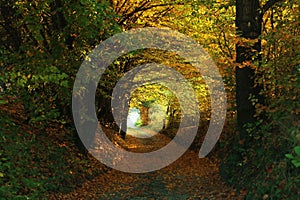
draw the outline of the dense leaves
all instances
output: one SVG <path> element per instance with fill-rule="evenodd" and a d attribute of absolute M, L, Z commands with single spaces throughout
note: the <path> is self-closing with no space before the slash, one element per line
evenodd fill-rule
<path fill-rule="evenodd" d="M 219 172 L 207 157 L 205 161 L 194 160 L 194 153 L 190 151 L 178 162 L 160 171 L 147 175 L 128 175 L 108 169 L 85 154 L 73 126 L 71 110 L 71 97 L 73 84 L 78 68 L 91 50 L 102 41 L 116 33 L 133 28 L 150 26 L 174 29 L 197 40 L 213 58 L 223 77 L 227 93 L 228 103 L 227 119 L 222 136 L 211 157 L 217 156 L 221 159 L 220 172 L 222 178 L 242 193 L 247 193 L 246 199 L 299 199 L 299 164 L 300 126 L 299 122 L 300 98 L 299 0 L 284 1 L 268 0 L 257 1 L 254 20 L 259 30 L 248 31 L 253 24 L 237 23 L 247 19 L 240 16 L 240 3 L 249 1 L 216 0 L 208 1 L 180 0 L 176 1 L 162 0 L 149 1 L 113 0 L 109 1 L 83 0 L 79 1 L 59 0 L 32 1 L 28 0 L 8 0 L 0 3 L 0 42 L 1 46 L 0 57 L 0 198 L 9 199 L 22 198 L 40 199 L 50 193 L 71 193 L 54 196 L 64 198 L 87 197 L 90 189 L 93 198 L 115 198 L 117 194 L 128 198 L 145 195 L 150 198 L 156 194 L 171 198 L 237 198 L 236 192 L 219 181 Z M 168 88 L 159 84 L 146 84 L 139 87 L 131 94 L 126 96 L 130 101 L 129 106 L 139 108 L 143 117 L 139 124 L 149 128 L 151 108 L 159 104 L 167 124 L 158 136 L 146 144 L 130 136 L 124 140 L 118 136 L 119 129 L 112 115 L 111 105 L 112 93 L 117 82 L 128 72 L 138 66 L 148 63 L 157 63 L 169 66 L 182 74 L 194 90 L 198 99 L 201 116 L 198 134 L 191 148 L 197 151 L 206 132 L 210 117 L 210 94 L 201 74 L 193 69 L 192 65 L 173 53 L 151 49 L 142 49 L 127 54 L 114 61 L 107 69 L 99 82 L 96 97 L 97 116 L 102 125 L 115 130 L 109 130 L 111 139 L 118 145 L 126 149 L 154 150 L 166 144 L 168 140 L 167 136 L 174 137 L 182 115 L 177 95 L 183 95 L 184 91 L 175 94 Z M 241 114 L 236 101 L 236 69 L 249 69 L 251 73 L 241 83 L 251 87 L 252 93 L 246 95 L 246 100 L 253 112 L 238 128 L 237 113 Z M 142 76 L 136 76 L 131 83 L 137 84 L 146 78 Z M 212 193 L 196 190 L 206 186 Z M 206 173 L 217 179 L 210 180 Z M 214 181 L 218 181 L 218 188 L 214 187 Z M 119 96 L 120 101 L 124 101 L 125 97 Z M 155 140 L 162 144 L 155 146 Z M 236 51 L 241 48 L 247 51 Z M 126 107 L 124 114 L 126 123 Z M 87 183 L 80 188 L 82 182 Z M 180 192 L 170 194 L 175 190 Z M 138 188 L 142 191 L 131 189 Z M 203 176 L 205 181 L 201 182 Z"/>
<path fill-rule="evenodd" d="M 43 121 L 42 125 L 47 122 L 54 121 L 63 123 L 70 122 L 70 106 L 73 81 L 80 65 L 87 53 L 97 44 L 102 40 L 119 30 L 114 20 L 115 16 L 106 2 L 88 1 L 74 2 L 55 0 L 39 2 L 37 1 L 12 1 L 1 2 L 1 20 L 2 26 L 0 30 L 4 36 L 1 39 L 1 43 L 4 48 L 1 51 L 1 62 L 2 68 L 1 73 L 4 77 L 4 81 L 10 84 L 8 91 L 11 95 L 15 95 L 23 103 L 27 116 L 29 122 L 34 122 Z"/>

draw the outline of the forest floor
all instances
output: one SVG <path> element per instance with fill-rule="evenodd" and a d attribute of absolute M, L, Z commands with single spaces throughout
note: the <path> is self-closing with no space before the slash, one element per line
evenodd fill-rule
<path fill-rule="evenodd" d="M 134 173 L 127 173 L 111 169 L 107 172 L 96 177 L 86 182 L 71 192 L 66 194 L 53 194 L 49 199 L 111 199 L 115 200 L 122 199 L 165 199 L 169 200 L 194 199 L 206 200 L 225 199 L 231 199 L 235 200 L 244 199 L 244 195 L 237 193 L 234 189 L 222 181 L 219 174 L 218 163 L 212 161 L 208 158 L 199 159 L 198 154 L 189 149 L 185 154 L 172 164 L 162 169 L 153 172 L 136 174 Z M 155 136 L 145 139 L 131 136 L 146 130 L 130 130 L 134 132 L 127 136 L 125 140 L 120 139 L 114 139 L 119 145 L 128 150 L 135 152 L 149 152 L 160 148 L 170 142 L 170 138 L 164 135 L 149 133 Z"/>
<path fill-rule="evenodd" d="M 33 129 L 28 125 L 23 124 L 24 112 L 21 104 L 9 103 L 0 107 L 1 114 L 7 114 L 12 122 L 16 126 L 21 127 L 17 133 L 25 142 L 27 137 L 30 142 L 18 145 L 31 145 L 32 150 L 28 158 L 23 155 L 23 160 L 15 160 L 14 166 L 18 165 L 18 170 L 25 173 L 36 173 L 32 170 L 38 166 L 47 171 L 41 172 L 44 177 L 53 177 L 54 181 L 59 177 L 73 170 L 72 174 L 76 176 L 79 183 L 65 182 L 56 182 L 56 186 L 61 188 L 60 191 L 69 191 L 69 193 L 60 193 L 52 191 L 47 197 L 48 200 L 67 199 L 73 200 L 76 199 L 110 199 L 115 200 L 122 199 L 165 199 L 169 200 L 194 199 L 207 200 L 230 199 L 235 200 L 244 199 L 244 195 L 237 193 L 235 189 L 229 186 L 221 179 L 217 160 L 208 158 L 199 159 L 198 155 L 195 151 L 189 150 L 176 161 L 166 167 L 159 170 L 147 173 L 127 173 L 106 167 L 89 154 L 88 159 L 90 164 L 86 164 L 79 168 L 74 165 L 70 164 L 68 160 L 77 159 L 72 151 L 73 147 L 64 148 L 68 143 L 58 128 L 51 129 L 47 128 L 47 134 L 43 133 L 40 134 L 38 129 Z M 125 140 L 121 139 L 115 132 L 110 129 L 105 129 L 106 135 L 116 144 L 129 151 L 136 152 L 148 152 L 157 150 L 169 143 L 171 139 L 165 135 L 142 129 L 131 129 Z M 93 170 L 90 168 L 94 168 L 101 173 L 88 179 L 84 174 L 83 170 Z M 52 147 L 48 146 L 52 144 L 60 146 L 60 151 L 51 152 Z M 43 160 L 39 164 L 33 155 L 37 157 L 40 153 L 47 161 Z M 17 154 L 27 155 L 27 148 L 23 151 L 12 152 L 13 155 L 18 156 Z M 15 149 L 15 140 L 12 139 L 11 143 L 5 143 Z M 68 161 L 69 166 L 64 166 L 60 164 L 62 160 Z M 13 130 L 8 129 L 6 134 L 16 135 Z M 68 150 L 66 155 L 61 153 L 62 148 Z M 138 138 L 133 136 L 146 136 L 150 138 Z M 40 139 L 34 140 L 32 139 L 34 135 Z M 58 159 L 48 157 L 58 155 Z M 71 191 L 63 189 L 62 187 L 73 189 Z M 24 174 L 23 177 L 31 178 L 28 175 Z M 25 187 L 24 184 L 19 183 L 21 187 Z M 44 146 L 47 149 L 38 149 Z M 10 178 L 16 177 L 12 174 Z"/>

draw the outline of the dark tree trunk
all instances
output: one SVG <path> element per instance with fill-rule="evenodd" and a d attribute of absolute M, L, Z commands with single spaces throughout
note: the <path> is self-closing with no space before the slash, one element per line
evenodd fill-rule
<path fill-rule="evenodd" d="M 114 120 L 111 109 L 111 98 L 102 96 L 97 96 L 97 102 L 98 110 L 97 114 L 98 118 L 103 126 L 109 124 L 111 126 L 113 124 Z"/>
<path fill-rule="evenodd" d="M 254 60 L 260 60 L 259 53 L 261 50 L 261 43 L 259 37 L 261 34 L 262 24 L 262 20 L 260 12 L 259 0 L 236 0 L 236 24 L 238 33 L 242 38 L 258 40 L 252 45 L 249 45 L 238 43 L 236 47 L 236 52 L 237 54 L 236 59 L 237 63 L 241 63 L 248 61 L 252 62 Z M 236 89 L 237 111 L 237 119 L 239 131 L 242 139 L 247 135 L 245 124 L 254 122 L 255 106 L 252 102 L 250 98 L 252 95 L 258 98 L 259 94 L 259 88 L 254 86 L 254 76 L 255 74 L 254 69 L 249 66 L 243 66 L 242 68 L 238 67 L 236 69 Z"/>
<path fill-rule="evenodd" d="M 261 60 L 261 42 L 259 38 L 261 34 L 262 30 L 262 18 L 266 11 L 272 7 L 276 3 L 282 0 L 270 0 L 265 3 L 261 8 L 260 5 L 259 0 L 236 0 L 236 25 L 238 34 L 243 38 L 248 39 L 257 40 L 254 44 L 250 45 L 246 45 L 239 42 L 236 47 L 236 59 L 237 63 L 241 63 L 248 61 L 252 62 Z M 249 98 L 252 96 L 257 99 L 256 103 L 264 104 L 264 98 L 259 94 L 261 90 L 260 86 L 254 84 L 255 76 L 256 75 L 254 69 L 249 66 L 245 66 L 241 68 L 239 67 L 236 68 L 236 89 L 237 111 L 237 116 L 238 128 L 242 139 L 243 138 L 248 135 L 245 126 L 247 123 L 251 123 L 255 121 L 255 106 Z"/>
<path fill-rule="evenodd" d="M 81 94 L 75 96 L 74 95 L 72 100 L 73 108 L 73 113 L 74 121 L 77 122 L 77 131 L 75 131 L 74 140 L 77 146 L 81 152 L 85 155 L 87 155 L 88 151 L 88 149 L 93 148 L 95 137 L 96 130 L 98 125 L 97 118 L 94 107 L 96 107 L 90 101 L 90 99 L 94 98 L 93 93 L 95 89 L 96 85 L 91 80 L 90 82 L 87 86 L 86 90 Z M 73 106 L 76 105 L 76 107 Z M 84 113 L 84 115 L 81 114 Z M 84 116 L 83 118 L 81 117 Z"/>
<path fill-rule="evenodd" d="M 126 135 L 127 127 L 127 118 L 129 111 L 129 106 L 127 105 L 126 104 L 123 110 L 124 114 L 123 112 L 123 118 L 122 116 L 121 123 L 119 128 L 119 132 L 122 139 L 125 139 Z"/>
<path fill-rule="evenodd" d="M 121 138 L 125 139 L 126 135 L 127 127 L 127 119 L 129 111 L 129 101 L 130 93 L 127 92 L 126 89 L 123 91 L 124 93 L 119 94 L 118 99 L 119 97 L 119 105 L 115 105 L 117 106 L 113 109 L 117 109 L 119 113 L 117 114 L 120 116 L 115 116 L 118 118 L 114 119 L 118 122 L 119 122 L 119 133 L 121 137 Z M 117 107 L 118 106 L 120 107 Z"/>

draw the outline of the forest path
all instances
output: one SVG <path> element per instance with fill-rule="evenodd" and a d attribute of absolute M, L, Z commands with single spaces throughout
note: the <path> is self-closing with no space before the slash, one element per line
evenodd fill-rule
<path fill-rule="evenodd" d="M 159 133 L 152 130 L 143 128 L 142 127 L 130 128 L 128 126 L 127 131 L 127 135 L 128 135 L 138 138 L 149 138 L 154 136 Z"/>
<path fill-rule="evenodd" d="M 185 154 L 172 164 L 162 169 L 153 172 L 137 174 L 121 172 L 113 169 L 85 183 L 79 188 L 68 194 L 57 194 L 52 199 L 107 199 L 118 200 L 129 199 L 127 200 L 142 199 L 183 200 L 188 199 L 192 200 L 197 199 L 206 200 L 233 199 L 235 200 L 244 199 L 243 195 L 237 195 L 234 189 L 230 187 L 220 179 L 218 166 L 208 158 L 199 159 L 198 155 L 194 151 L 188 150 Z M 171 139 L 161 134 L 157 134 L 148 139 L 138 138 L 128 135 L 121 145 L 128 150 L 136 152 L 149 152 L 160 148 L 170 142 Z"/>

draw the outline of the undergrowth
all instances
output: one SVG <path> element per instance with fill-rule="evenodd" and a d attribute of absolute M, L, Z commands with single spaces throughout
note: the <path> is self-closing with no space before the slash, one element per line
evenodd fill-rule
<path fill-rule="evenodd" d="M 296 133 L 291 132 L 297 130 L 295 125 L 285 132 L 281 128 L 274 125 L 262 124 L 259 123 L 255 125 L 249 126 L 249 135 L 246 141 L 241 140 L 237 135 L 226 148 L 228 152 L 228 156 L 222 163 L 220 168 L 222 177 L 239 190 L 247 190 L 247 199 L 266 199 L 279 200 L 283 199 L 296 200 L 300 198 L 299 188 L 300 184 L 300 170 L 284 155 L 292 152 L 295 145 L 296 145 L 295 140 L 290 138 L 290 136 Z"/>
<path fill-rule="evenodd" d="M 96 167 L 93 160 L 82 155 L 72 140 L 71 130 L 61 129 L 56 125 L 52 128 L 41 130 L 22 124 L 21 122 L 7 115 L 7 113 L 0 111 L 1 120 L 0 121 L 0 141 L 1 145 L 0 150 L 0 199 L 46 199 L 48 194 L 60 192 L 65 193 L 71 191 L 74 187 L 78 186 L 87 180 L 97 175 L 101 171 L 105 171 L 102 166 Z"/>

